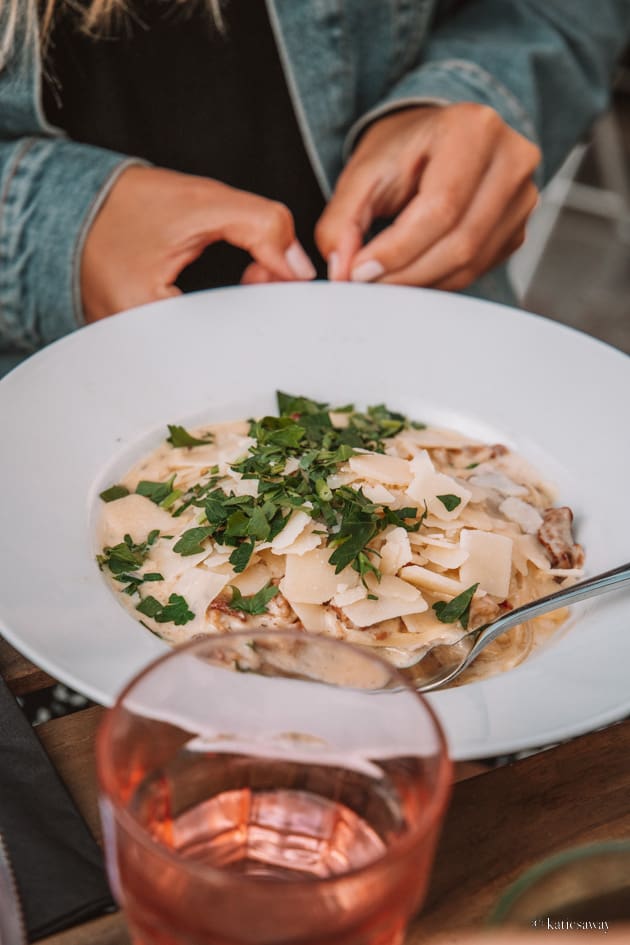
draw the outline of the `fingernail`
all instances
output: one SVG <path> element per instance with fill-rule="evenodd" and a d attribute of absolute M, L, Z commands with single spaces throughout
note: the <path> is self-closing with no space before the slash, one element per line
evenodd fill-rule
<path fill-rule="evenodd" d="M 375 280 L 384 274 L 385 270 L 384 266 L 376 260 L 368 260 L 352 270 L 350 278 L 354 282 L 370 282 Z"/>
<path fill-rule="evenodd" d="M 287 263 L 292 271 L 298 278 L 308 280 L 314 279 L 316 275 L 316 270 L 312 263 L 299 243 L 295 240 L 285 252 L 285 258 Z"/>
<path fill-rule="evenodd" d="M 331 282 L 338 278 L 339 266 L 339 252 L 331 252 L 328 258 L 328 278 Z"/>

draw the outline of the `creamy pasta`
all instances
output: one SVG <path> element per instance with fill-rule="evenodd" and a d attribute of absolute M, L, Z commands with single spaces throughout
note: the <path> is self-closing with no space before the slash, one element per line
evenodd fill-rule
<path fill-rule="evenodd" d="M 99 564 L 127 607 L 148 628 L 173 646 L 198 636 L 248 629 L 284 628 L 327 635 L 373 649 L 409 673 L 431 645 L 457 642 L 466 631 L 486 624 L 519 605 L 547 594 L 582 574 L 584 554 L 571 535 L 571 509 L 554 506 L 554 489 L 521 457 L 501 444 L 483 444 L 455 431 L 416 424 L 380 405 L 361 412 L 350 406 L 334 409 L 306 398 L 278 394 L 280 416 L 208 426 L 191 432 L 173 425 L 165 442 L 104 493 Z M 516 666 L 535 644 L 567 618 L 562 610 L 514 629 L 490 646 L 467 674 L 468 679 Z"/>

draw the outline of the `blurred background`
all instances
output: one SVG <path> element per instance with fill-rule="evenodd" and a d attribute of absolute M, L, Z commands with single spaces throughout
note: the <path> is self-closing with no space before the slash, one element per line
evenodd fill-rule
<path fill-rule="evenodd" d="M 521 305 L 529 311 L 549 317 L 597 337 L 630 355 L 630 52 L 629 48 L 619 67 L 609 111 L 599 119 L 582 142 L 577 145 L 541 195 L 540 205 L 530 219 L 526 242 L 509 262 L 510 273 Z M 527 752 L 488 760 L 486 764 L 496 765 L 535 753 Z"/>
<path fill-rule="evenodd" d="M 600 338 L 630 354 L 630 50 L 622 62 L 617 76 L 611 110 L 596 123 L 587 138 L 575 148 L 560 171 L 544 190 L 540 205 L 530 221 L 527 240 L 510 262 L 511 274 L 522 305 L 528 310 L 550 317 Z"/>

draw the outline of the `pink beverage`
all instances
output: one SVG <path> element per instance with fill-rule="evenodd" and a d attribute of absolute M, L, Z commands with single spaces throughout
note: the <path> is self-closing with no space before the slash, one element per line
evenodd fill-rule
<path fill-rule="evenodd" d="M 181 649 L 150 667 L 124 692 L 99 732 L 98 757 L 105 839 L 112 888 L 123 907 L 136 945 L 259 945 L 339 943 L 345 945 L 388 945 L 401 942 L 407 921 L 423 900 L 448 792 L 451 772 L 439 726 L 425 702 L 399 680 L 392 668 L 334 640 L 258 632 L 255 656 L 247 673 L 226 672 L 244 659 L 233 651 L 252 635 L 212 638 Z M 352 673 L 339 675 L 343 659 L 351 659 Z M 307 663 L 309 677 L 299 673 Z"/>

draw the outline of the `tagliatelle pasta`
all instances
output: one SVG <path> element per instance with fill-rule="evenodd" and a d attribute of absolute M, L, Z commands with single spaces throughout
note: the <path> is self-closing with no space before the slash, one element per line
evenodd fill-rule
<path fill-rule="evenodd" d="M 380 405 L 361 412 L 352 407 L 332 408 L 305 398 L 279 394 L 280 416 L 215 425 L 191 432 L 172 425 L 165 443 L 134 467 L 119 483 L 104 491 L 99 563 L 127 607 L 146 627 L 173 645 L 204 634 L 283 627 L 331 636 L 374 649 L 398 666 L 412 669 L 432 644 L 457 642 L 467 630 L 486 624 L 514 608 L 578 578 L 585 557 L 571 534 L 571 509 L 554 506 L 554 491 L 527 462 L 501 444 L 482 444 L 454 431 L 426 427 Z M 485 651 L 469 673 L 469 678 L 514 666 L 527 655 L 536 639 L 546 635 L 566 619 L 566 612 L 558 612 L 511 630 Z"/>

